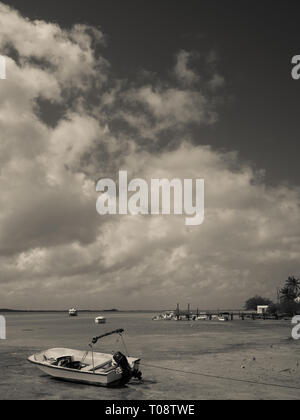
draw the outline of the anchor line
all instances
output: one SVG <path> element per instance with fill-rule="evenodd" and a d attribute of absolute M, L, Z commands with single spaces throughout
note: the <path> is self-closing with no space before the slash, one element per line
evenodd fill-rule
<path fill-rule="evenodd" d="M 116 339 L 116 341 L 114 347 L 116 347 L 112 350 L 112 354 L 115 354 L 116 350 L 115 350 L 118 346 L 120 340 L 120 336 L 119 335 Z"/>
<path fill-rule="evenodd" d="M 127 358 L 128 356 L 129 358 L 129 355 L 127 347 L 124 339 L 122 335 L 123 334 L 120 334 L 121 340 L 125 350 Z"/>
<path fill-rule="evenodd" d="M 212 375 L 199 372 L 185 371 L 177 369 L 159 366 L 145 364 L 141 363 L 141 366 L 152 368 L 160 369 L 184 374 L 187 374 L 199 376 L 216 379 L 226 380 L 234 382 L 246 383 L 254 385 L 270 386 L 271 387 L 283 388 L 296 390 L 300 390 L 300 387 L 286 385 L 270 383 L 261 382 L 241 379 L 227 377 L 216 375 Z"/>

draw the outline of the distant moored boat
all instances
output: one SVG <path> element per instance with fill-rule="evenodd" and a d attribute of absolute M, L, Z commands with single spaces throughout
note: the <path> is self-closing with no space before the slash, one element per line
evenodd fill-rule
<path fill-rule="evenodd" d="M 101 316 L 100 316 L 96 318 L 95 319 L 95 323 L 98 324 L 105 324 L 106 322 L 106 318 Z"/>
<path fill-rule="evenodd" d="M 70 317 L 74 317 L 78 316 L 78 313 L 77 309 L 73 308 L 69 310 L 69 315 Z"/>
<path fill-rule="evenodd" d="M 222 322 L 226 322 L 230 320 L 229 319 L 228 316 L 223 315 L 219 315 L 218 318 L 218 320 Z"/>

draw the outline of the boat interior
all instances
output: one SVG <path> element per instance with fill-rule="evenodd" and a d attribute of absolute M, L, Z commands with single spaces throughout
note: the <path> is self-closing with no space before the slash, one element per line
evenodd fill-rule
<path fill-rule="evenodd" d="M 112 355 L 99 353 L 94 353 L 94 360 L 91 351 L 87 352 L 81 352 L 72 350 L 64 349 L 53 349 L 48 351 L 40 353 L 34 356 L 36 362 L 43 364 L 67 369 L 78 370 L 82 372 L 88 372 L 107 373 L 112 370 L 116 368 Z"/>

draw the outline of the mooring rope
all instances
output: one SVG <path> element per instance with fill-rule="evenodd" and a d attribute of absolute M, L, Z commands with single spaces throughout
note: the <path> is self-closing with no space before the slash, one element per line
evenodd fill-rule
<path fill-rule="evenodd" d="M 89 350 L 87 350 L 84 354 L 82 360 L 81 361 L 82 365 L 85 361 L 87 357 L 89 352 L 91 351 Z"/>
<path fill-rule="evenodd" d="M 266 386 L 282 388 L 297 390 L 300 390 L 300 388 L 298 387 L 286 385 L 270 383 L 266 383 L 262 382 L 240 379 L 227 377 L 216 375 L 212 375 L 199 372 L 185 371 L 177 369 L 159 366 L 145 364 L 141 363 L 140 365 L 145 367 L 154 368 L 170 371 L 180 373 L 194 375 L 210 378 L 217 379 L 226 380 L 236 382 L 248 383 L 249 384 Z"/>
<path fill-rule="evenodd" d="M 117 336 L 116 341 L 114 345 L 114 349 L 112 351 L 112 354 L 115 354 L 116 352 L 116 350 L 115 349 L 119 347 L 118 346 L 120 340 L 120 336 Z"/>
<path fill-rule="evenodd" d="M 121 333 L 120 335 L 122 342 L 123 345 L 126 353 L 126 356 L 129 357 L 129 355 L 127 347 L 124 339 Z"/>

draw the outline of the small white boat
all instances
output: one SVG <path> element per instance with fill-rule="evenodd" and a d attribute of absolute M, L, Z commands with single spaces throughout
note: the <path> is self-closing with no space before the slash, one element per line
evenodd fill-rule
<path fill-rule="evenodd" d="M 207 319 L 207 315 L 199 315 L 197 319 L 197 320 L 202 321 L 208 320 Z"/>
<path fill-rule="evenodd" d="M 119 352 L 115 353 L 114 355 L 110 354 L 94 352 L 93 347 L 100 339 L 113 334 L 123 335 L 124 330 L 120 329 L 102 335 L 93 339 L 90 348 L 87 352 L 64 348 L 56 348 L 47 350 L 29 357 L 28 360 L 35 365 L 42 371 L 52 377 L 63 380 L 100 386 L 113 386 L 124 385 L 134 378 L 141 380 L 142 375 L 139 369 L 140 359 L 125 356 Z"/>
<path fill-rule="evenodd" d="M 78 312 L 77 309 L 73 308 L 69 310 L 69 316 L 72 317 L 76 317 L 78 316 Z"/>
<path fill-rule="evenodd" d="M 173 320 L 175 315 L 174 314 L 173 312 L 167 312 L 156 316 L 151 319 L 154 321 L 169 321 Z"/>
<path fill-rule="evenodd" d="M 106 318 L 101 316 L 96 318 L 95 319 L 95 323 L 98 324 L 105 324 L 106 322 Z"/>
<path fill-rule="evenodd" d="M 229 320 L 227 316 L 226 316 L 220 315 L 222 316 L 218 316 L 218 320 L 221 322 L 227 322 Z"/>

